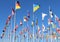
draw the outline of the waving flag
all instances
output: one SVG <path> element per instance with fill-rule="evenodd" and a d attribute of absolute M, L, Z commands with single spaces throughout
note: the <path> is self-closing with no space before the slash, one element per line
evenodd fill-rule
<path fill-rule="evenodd" d="M 22 8 L 21 7 L 19 1 L 17 1 L 16 4 L 15 8 L 18 9 Z"/>
<path fill-rule="evenodd" d="M 60 27 L 60 18 L 58 21 Z"/>
<path fill-rule="evenodd" d="M 30 18 L 30 12 L 28 12 L 27 17 Z"/>
<path fill-rule="evenodd" d="M 16 31 L 18 27 L 18 25 L 16 25 L 13 32 L 17 32 Z"/>
<path fill-rule="evenodd" d="M 22 22 L 21 20 L 20 23 L 21 27 L 23 23 Z"/>
<path fill-rule="evenodd" d="M 38 33 L 40 33 L 40 27 L 38 25 Z"/>
<path fill-rule="evenodd" d="M 46 15 L 47 17 L 47 14 L 43 13 L 42 14 L 42 19 L 43 21 Z"/>
<path fill-rule="evenodd" d="M 60 29 L 58 28 L 56 30 L 60 35 Z"/>
<path fill-rule="evenodd" d="M 24 17 L 24 22 L 27 22 L 28 20 L 28 19 L 25 15 Z"/>
<path fill-rule="evenodd" d="M 44 32 L 45 31 L 45 27 L 43 23 L 42 25 L 42 31 Z"/>
<path fill-rule="evenodd" d="M 49 10 L 50 16 L 52 19 L 53 17 L 53 13 L 51 9 Z"/>
<path fill-rule="evenodd" d="M 1 37 L 1 40 L 3 38 L 5 34 L 3 33 Z"/>
<path fill-rule="evenodd" d="M 50 23 L 52 24 L 52 28 L 56 28 L 56 24 L 53 23 L 53 21 Z"/>
<path fill-rule="evenodd" d="M 40 5 L 34 4 L 33 5 L 33 12 L 37 11 L 40 7 Z"/>
<path fill-rule="evenodd" d="M 32 28 L 34 26 L 34 22 L 33 20 L 31 26 L 32 24 Z"/>
<path fill-rule="evenodd" d="M 16 14 L 15 13 L 15 11 L 12 7 L 12 15 Z"/>
<path fill-rule="evenodd" d="M 38 25 L 38 19 L 36 19 L 36 25 Z"/>
<path fill-rule="evenodd" d="M 48 21 L 48 25 L 50 25 L 52 20 L 49 18 Z"/>
<path fill-rule="evenodd" d="M 9 15 L 8 18 L 9 22 L 11 18 L 11 15 Z"/>
<path fill-rule="evenodd" d="M 6 27 L 4 27 L 3 32 L 7 31 L 6 30 Z"/>
<path fill-rule="evenodd" d="M 55 21 L 58 21 L 59 19 L 57 15 L 55 15 Z"/>

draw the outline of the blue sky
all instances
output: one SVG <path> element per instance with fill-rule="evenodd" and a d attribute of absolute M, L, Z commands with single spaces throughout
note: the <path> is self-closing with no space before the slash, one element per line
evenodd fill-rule
<path fill-rule="evenodd" d="M 17 29 L 17 32 L 16 31 L 17 35 L 19 35 L 19 31 L 22 30 L 23 28 L 27 26 L 27 23 L 23 21 L 23 18 L 24 16 L 27 16 L 27 9 L 30 12 L 30 18 L 28 22 L 30 28 L 29 28 L 31 33 L 32 33 L 31 21 L 33 20 L 32 18 L 33 18 L 33 14 L 34 14 L 35 17 L 34 17 L 34 20 L 36 20 L 36 18 L 38 18 L 38 24 L 40 26 L 40 28 L 42 27 L 42 12 L 45 13 L 48 15 L 45 17 L 45 19 L 44 19 L 44 24 L 47 27 L 47 24 L 49 24 L 47 23 L 48 19 L 50 16 L 49 16 L 49 5 L 53 13 L 53 14 L 56 14 L 60 18 L 59 14 L 60 15 L 60 0 L 18 0 L 20 2 L 21 5 L 21 9 L 18 10 L 16 10 L 16 24 L 18 24 L 19 26 L 20 20 L 22 20 L 23 21 L 23 26 L 21 26 Z M 2 31 L 4 27 L 5 26 L 6 21 L 8 17 L 11 14 L 12 11 L 12 8 L 15 8 L 15 3 L 17 0 L 2 0 L 0 1 L 0 37 L 2 33 Z M 35 13 L 33 13 L 33 4 L 37 4 L 40 5 L 40 8 Z M 13 29 L 13 25 L 15 25 L 13 24 L 14 20 L 13 20 L 13 17 L 11 21 L 12 21 L 12 27 L 11 30 Z M 7 30 L 5 34 L 8 35 L 8 32 L 10 28 L 9 29 L 7 28 Z M 7 36 L 3 38 L 6 38 L 6 40 L 10 41 L 8 39 L 8 37 Z M 38 28 L 36 26 L 34 27 L 35 28 L 35 30 Z M 2 42 L 2 39 L 0 39 L 0 41 Z M 5 40 L 4 42 L 6 42 Z M 57 25 L 58 26 L 58 24 Z M 35 31 L 35 32 L 37 32 Z M 54 19 L 54 18 L 53 18 Z M 54 20 L 53 20 L 54 21 Z M 41 42 L 42 42 L 42 41 Z"/>

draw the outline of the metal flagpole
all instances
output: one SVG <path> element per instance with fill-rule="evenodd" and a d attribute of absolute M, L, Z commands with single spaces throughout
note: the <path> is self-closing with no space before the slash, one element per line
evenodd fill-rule
<path fill-rule="evenodd" d="M 34 24 L 33 26 L 33 42 L 34 42 Z M 34 21 L 34 12 L 33 14 L 33 23 Z"/>
<path fill-rule="evenodd" d="M 51 42 L 52 42 L 52 29 L 50 30 L 51 34 Z M 50 11 L 50 5 L 49 7 L 49 13 Z M 50 16 L 50 13 L 49 14 Z M 51 18 L 50 17 L 50 19 L 51 19 Z M 51 26 L 50 25 L 50 27 L 51 27 Z"/>
<path fill-rule="evenodd" d="M 16 7 L 15 5 L 15 10 L 14 21 L 14 35 L 13 33 L 14 37 L 13 42 L 15 42 L 16 31 L 15 31 L 16 19 Z M 16 6 L 16 1 L 15 4 Z"/>

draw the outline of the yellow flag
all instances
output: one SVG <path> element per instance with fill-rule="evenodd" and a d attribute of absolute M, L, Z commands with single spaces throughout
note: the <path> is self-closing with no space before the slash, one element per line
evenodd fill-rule
<path fill-rule="evenodd" d="M 33 4 L 33 12 L 37 11 L 40 7 L 40 5 Z"/>
<path fill-rule="evenodd" d="M 16 9 L 20 9 L 21 7 L 19 1 L 17 1 L 16 4 Z"/>

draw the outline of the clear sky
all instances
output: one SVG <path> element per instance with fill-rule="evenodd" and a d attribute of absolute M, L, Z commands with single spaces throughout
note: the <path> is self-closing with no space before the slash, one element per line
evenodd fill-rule
<path fill-rule="evenodd" d="M 45 13 L 48 15 L 45 17 L 45 19 L 44 19 L 44 24 L 47 27 L 48 26 L 48 23 L 47 23 L 48 22 L 48 19 L 50 16 L 49 16 L 49 5 L 53 13 L 53 14 L 56 14 L 60 18 L 60 0 L 18 0 L 20 2 L 20 5 L 21 5 L 21 9 L 16 10 L 16 24 L 18 24 L 19 25 L 21 19 L 23 21 L 23 26 L 19 26 L 19 28 L 18 28 L 16 33 L 17 33 L 17 35 L 19 35 L 19 31 L 22 30 L 25 27 L 27 26 L 27 23 L 23 21 L 23 18 L 24 16 L 27 16 L 27 9 L 30 12 L 30 18 L 28 22 L 30 28 L 29 28 L 31 33 L 32 33 L 31 21 L 33 20 L 33 14 L 34 14 L 35 17 L 34 17 L 34 20 L 36 20 L 36 18 L 38 18 L 38 24 L 40 26 L 40 28 L 42 28 L 42 12 Z M 5 25 L 5 24 L 8 17 L 11 13 L 12 12 L 12 8 L 14 8 L 15 9 L 15 3 L 17 0 L 0 0 L 0 37 L 2 33 L 2 31 Z M 14 22 L 13 17 L 11 21 L 12 21 L 11 23 L 12 23 L 12 28 L 7 28 L 7 30 L 5 34 L 6 37 L 3 37 L 6 38 L 6 40 L 4 42 L 6 42 L 7 39 L 7 42 L 9 42 L 7 35 L 8 35 L 8 32 L 11 29 L 12 30 L 14 27 L 13 26 L 15 25 L 13 24 Z M 40 5 L 40 8 L 35 13 L 33 13 L 33 4 L 37 4 Z M 35 28 L 35 33 L 37 28 L 36 26 L 34 27 Z M 2 42 L 2 39 L 0 39 L 1 42 Z M 57 25 L 58 26 L 58 24 Z M 43 42 L 41 41 L 41 42 Z M 53 18 L 54 19 L 54 18 Z M 53 20 L 54 21 L 54 20 Z M 46 42 L 46 41 L 45 42 Z"/>

